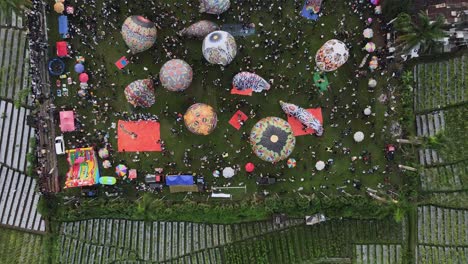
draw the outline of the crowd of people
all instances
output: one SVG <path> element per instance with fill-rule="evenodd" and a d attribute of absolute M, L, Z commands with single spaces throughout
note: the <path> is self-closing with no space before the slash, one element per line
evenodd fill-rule
<path fill-rule="evenodd" d="M 362 115 L 363 106 L 375 102 L 374 98 L 365 102 L 360 102 L 358 98 L 358 81 L 371 74 L 364 69 L 359 69 L 359 59 L 351 52 L 349 62 L 356 71 L 356 79 L 350 79 L 345 86 L 332 88 L 351 94 L 351 103 L 342 103 L 338 95 L 318 97 L 316 92 L 303 80 L 312 76 L 314 51 L 307 49 L 308 38 L 303 27 L 308 27 L 321 32 L 331 29 L 333 36 L 343 41 L 352 52 L 355 45 L 364 44 L 362 36 L 362 28 L 358 26 L 350 28 L 346 17 L 357 16 L 363 24 L 371 27 L 365 14 L 369 13 L 369 6 L 358 0 L 347 1 L 349 8 L 333 27 L 319 21 L 312 23 L 303 23 L 298 13 L 292 16 L 284 13 L 280 2 L 273 3 L 266 1 L 257 0 L 253 1 L 238 1 L 231 7 L 234 19 L 243 24 L 253 21 L 252 13 L 260 14 L 259 21 L 269 21 L 272 16 L 271 25 L 256 24 L 258 41 L 250 40 L 246 36 L 238 48 L 240 52 L 247 49 L 254 52 L 242 57 L 236 58 L 239 71 L 257 71 L 278 68 L 282 68 L 295 71 L 294 77 L 287 74 L 279 74 L 275 71 L 265 78 L 273 88 L 288 91 L 289 96 L 304 96 L 314 102 L 318 102 L 325 112 L 331 112 L 326 118 L 328 129 L 341 129 L 340 137 L 335 139 L 334 144 L 326 147 L 331 160 L 348 156 L 350 160 L 349 171 L 355 174 L 357 162 L 366 156 L 361 154 L 357 159 L 352 159 L 352 147 L 344 144 L 344 138 L 351 133 L 351 123 L 355 120 L 367 119 L 364 124 L 374 128 L 376 119 Z M 106 147 L 113 153 L 113 147 L 109 141 L 109 135 L 115 133 L 116 126 L 112 123 L 115 118 L 130 120 L 159 120 L 158 116 L 147 114 L 140 114 L 117 111 L 112 107 L 122 89 L 112 79 L 120 74 L 138 75 L 130 70 L 120 71 L 116 68 L 110 69 L 105 66 L 107 59 L 101 54 L 95 52 L 98 45 L 105 44 L 112 46 L 122 45 L 120 41 L 115 39 L 114 32 L 119 31 L 123 13 L 132 14 L 143 5 L 148 12 L 155 14 L 151 19 L 159 29 L 169 28 L 180 29 L 194 23 L 199 19 L 196 13 L 187 13 L 184 19 L 177 16 L 174 9 L 183 7 L 179 3 L 171 4 L 150 0 L 146 2 L 133 2 L 124 0 L 122 5 L 117 1 L 84 0 L 74 5 L 74 14 L 70 15 L 69 33 L 72 39 L 79 40 L 79 45 L 71 46 L 70 57 L 81 56 L 86 57 L 86 67 L 91 74 L 90 93 L 76 105 L 61 106 L 61 109 L 75 110 L 77 129 L 80 133 L 66 138 L 68 148 L 83 147 L 93 144 L 96 148 Z M 42 28 L 41 1 L 33 0 L 33 8 L 28 15 L 29 28 L 38 30 L 30 30 L 31 66 L 30 73 L 33 78 L 33 98 L 40 103 L 51 95 L 42 93 L 43 85 L 50 85 L 41 79 L 40 69 L 44 64 L 40 56 L 48 46 Z M 158 38 L 158 43 L 165 52 L 166 57 L 159 55 L 157 48 L 147 51 L 154 64 L 160 64 L 166 60 L 175 57 L 189 59 L 189 49 L 181 36 L 175 35 Z M 204 145 L 193 145 L 185 149 L 182 162 L 190 169 L 192 160 L 191 149 L 200 148 L 206 149 L 206 156 L 201 157 L 201 168 L 220 167 L 226 164 L 223 153 L 217 153 L 217 144 L 211 143 Z M 235 100 L 228 96 L 220 95 L 218 112 L 232 114 L 239 109 L 248 109 L 249 118 L 253 119 L 261 108 L 260 104 L 253 104 L 244 99 Z M 166 105 L 161 115 L 175 119 L 177 124 L 170 129 L 173 135 L 180 135 L 184 129 L 180 112 L 172 112 Z M 230 140 L 233 132 L 226 129 L 223 133 L 226 140 L 226 151 L 236 155 L 247 152 L 248 143 L 236 150 Z M 298 160 L 318 159 L 313 150 L 319 148 L 319 143 L 295 154 L 302 157 Z M 380 49 L 376 54 L 381 62 L 378 70 L 382 75 L 387 74 L 385 49 Z M 202 79 L 202 87 L 212 86 L 228 90 L 220 77 L 209 83 Z M 209 71 L 208 67 L 202 67 L 207 62 L 201 62 L 200 67 L 193 67 L 194 75 L 207 76 Z M 99 87 L 104 87 L 111 90 L 111 95 L 100 97 L 94 95 L 92 90 Z M 361 173 L 387 172 L 389 169 L 373 166 Z M 92 122 L 106 124 L 106 129 L 89 128 L 84 125 Z M 145 67 L 144 71 L 158 85 L 157 73 Z M 44 173 L 44 156 L 41 151 L 38 172 Z M 320 17 L 330 15 L 335 11 L 324 7 L 321 11 Z M 167 149 L 162 141 L 163 155 L 174 156 L 173 151 Z M 38 114 L 38 122 L 46 123 L 49 115 Z M 130 56 L 130 63 L 138 64 L 141 55 Z M 334 173 L 333 162 L 327 162 L 327 170 L 330 175 Z M 190 1 L 185 4 L 196 10 L 197 2 Z M 140 162 L 140 155 L 149 155 L 137 153 L 131 161 Z M 285 167 L 281 164 L 275 176 L 280 176 Z M 224 23 L 230 14 L 226 14 L 216 22 Z M 182 94 L 188 102 L 195 102 L 195 98 Z M 266 55 L 258 59 L 254 54 L 257 50 Z M 176 162 L 172 161 L 166 164 L 170 169 L 176 167 Z M 270 164 L 258 163 L 258 169 L 267 168 Z M 50 128 L 44 125 L 42 130 L 36 130 L 47 134 Z M 302 3 L 296 1 L 295 10 L 300 10 Z M 249 135 L 243 131 L 242 139 L 247 141 Z M 346 120 L 344 128 L 337 120 Z M 58 122 L 58 115 L 56 110 L 54 119 Z M 385 113 L 389 115 L 395 114 L 390 110 Z M 377 133 L 387 133 L 384 128 Z M 47 149 L 47 145 L 43 143 L 40 147 Z M 268 92 L 263 91 L 262 95 L 267 97 Z M 233 166 L 240 170 L 241 166 L 237 164 Z M 56 109 L 52 104 L 50 110 Z"/>

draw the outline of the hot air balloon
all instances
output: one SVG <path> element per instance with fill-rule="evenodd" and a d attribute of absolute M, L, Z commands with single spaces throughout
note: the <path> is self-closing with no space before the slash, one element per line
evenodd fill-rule
<path fill-rule="evenodd" d="M 258 75 L 253 73 L 247 72 L 240 72 L 234 76 L 232 83 L 233 88 L 240 90 L 244 90 L 251 89 L 255 92 L 261 92 L 265 90 L 269 90 L 270 89 L 270 85 L 268 82 Z"/>
<path fill-rule="evenodd" d="M 184 123 L 188 130 L 195 134 L 202 135 L 207 135 L 211 133 L 215 129 L 217 122 L 217 114 L 211 106 L 204 104 L 200 103 L 196 103 L 189 107 L 186 112 L 184 116 Z"/>
<path fill-rule="evenodd" d="M 159 75 L 161 83 L 163 87 L 170 91 L 182 91 L 188 88 L 192 82 L 193 74 L 192 68 L 185 61 L 178 59 L 172 59 L 165 63 L 162 67 Z"/>
<path fill-rule="evenodd" d="M 319 120 L 305 109 L 293 104 L 287 103 L 280 101 L 280 104 L 282 109 L 285 113 L 294 117 L 304 125 L 309 128 L 315 129 L 315 133 L 318 137 L 323 135 L 323 127 Z"/>
<path fill-rule="evenodd" d="M 335 39 L 331 39 L 326 42 L 317 52 L 315 58 L 317 66 L 321 71 L 327 71 L 325 72 L 333 71 L 337 69 L 343 65 L 348 59 L 349 55 L 349 51 L 345 44 L 341 41 Z"/>
<path fill-rule="evenodd" d="M 124 40 L 127 45 L 134 54 L 144 51 L 152 47 L 156 40 L 157 32 L 155 24 L 149 20 L 141 16 L 130 16 L 123 22 L 121 33 Z"/>
<path fill-rule="evenodd" d="M 124 93 L 128 102 L 137 108 L 137 106 L 146 107 L 151 107 L 155 102 L 155 97 L 154 92 L 153 83 L 151 79 L 144 79 L 142 80 L 137 80 L 131 83 L 125 88 Z"/>
<path fill-rule="evenodd" d="M 200 12 L 202 13 L 206 13 L 219 15 L 224 12 L 228 10 L 230 6 L 230 0 L 200 0 Z"/>
<path fill-rule="evenodd" d="M 205 37 L 205 36 L 214 31 L 219 30 L 220 27 L 215 23 L 207 20 L 201 20 L 180 31 L 179 34 L 183 36 L 199 38 Z"/>
<path fill-rule="evenodd" d="M 214 31 L 206 36 L 203 42 L 202 49 L 203 55 L 207 61 L 213 64 L 219 64 L 225 66 L 232 62 L 235 57 L 237 53 L 237 48 L 235 40 L 233 36 L 227 32 L 223 31 Z"/>
<path fill-rule="evenodd" d="M 292 129 L 288 122 L 278 117 L 266 117 L 257 122 L 252 129 L 250 136 L 250 141 L 254 153 L 262 160 L 273 163 L 286 159 L 292 152 L 295 146 L 296 140 L 293 134 Z"/>

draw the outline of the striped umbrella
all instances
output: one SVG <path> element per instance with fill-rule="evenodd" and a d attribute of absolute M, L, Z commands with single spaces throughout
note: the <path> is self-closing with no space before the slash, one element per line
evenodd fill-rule
<path fill-rule="evenodd" d="M 111 162 L 108 160 L 104 160 L 102 164 L 105 169 L 111 168 L 112 166 Z"/>
<path fill-rule="evenodd" d="M 376 48 L 376 47 L 375 43 L 371 42 L 368 42 L 365 46 L 365 50 L 368 52 L 374 52 Z"/>
<path fill-rule="evenodd" d="M 371 28 L 367 28 L 363 31 L 363 36 L 366 38 L 370 38 L 368 39 L 372 38 L 374 33 L 372 29 Z"/>
<path fill-rule="evenodd" d="M 288 168 L 292 168 L 296 167 L 296 160 L 293 158 L 291 158 L 287 160 L 287 164 Z"/>
<path fill-rule="evenodd" d="M 117 175 L 118 176 L 122 177 L 126 175 L 128 171 L 127 167 L 125 165 L 121 164 L 119 164 L 118 166 L 117 164 L 115 171 Z"/>

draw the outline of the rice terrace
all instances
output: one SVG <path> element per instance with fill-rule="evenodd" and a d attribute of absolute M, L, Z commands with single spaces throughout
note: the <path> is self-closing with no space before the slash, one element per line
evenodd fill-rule
<path fill-rule="evenodd" d="M 0 251 L 0 263 L 256 263 L 439 264 L 468 263 L 468 158 L 467 150 L 468 15 L 468 3 L 464 0 L 204 0 L 190 1 L 168 0 L 133 1 L 123 0 L 16 0 L 0 2 Z"/>

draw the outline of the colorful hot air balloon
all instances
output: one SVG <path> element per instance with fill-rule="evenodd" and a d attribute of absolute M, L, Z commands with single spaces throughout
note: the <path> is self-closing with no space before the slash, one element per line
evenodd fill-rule
<path fill-rule="evenodd" d="M 337 69 L 343 65 L 348 59 L 349 55 L 349 51 L 345 44 L 341 41 L 334 39 L 328 41 L 317 51 L 315 59 L 317 66 L 321 71 L 327 71 L 325 72 L 333 71 Z"/>
<path fill-rule="evenodd" d="M 230 0 L 200 0 L 200 12 L 202 13 L 206 13 L 219 15 L 224 12 L 228 10 L 230 6 Z"/>
<path fill-rule="evenodd" d="M 214 31 L 206 36 L 203 42 L 202 49 L 203 55 L 207 61 L 213 64 L 219 64 L 225 66 L 232 62 L 235 57 L 237 53 L 237 48 L 235 40 L 233 36 L 227 32 L 223 31 Z"/>
<path fill-rule="evenodd" d="M 323 127 L 319 120 L 309 112 L 305 109 L 293 104 L 287 103 L 280 101 L 280 104 L 282 109 L 285 113 L 294 117 L 304 125 L 309 128 L 315 129 L 315 133 L 318 137 L 323 135 Z"/>
<path fill-rule="evenodd" d="M 170 91 L 182 91 L 188 88 L 192 82 L 193 74 L 192 68 L 185 61 L 178 59 L 172 59 L 165 63 L 162 67 L 159 75 L 161 83 L 163 87 Z"/>
<path fill-rule="evenodd" d="M 127 45 L 134 54 L 145 51 L 153 46 L 156 40 L 157 34 L 157 30 L 155 24 L 149 20 L 141 16 L 130 16 L 123 22 L 121 33 L 124 40 Z"/>
<path fill-rule="evenodd" d="M 251 89 L 255 92 L 261 92 L 265 90 L 269 90 L 270 89 L 270 85 L 268 82 L 258 75 L 253 73 L 247 72 L 240 72 L 234 76 L 232 83 L 233 88 L 240 90 L 244 90 Z"/>
<path fill-rule="evenodd" d="M 252 129 L 250 136 L 250 141 L 254 153 L 262 160 L 273 163 L 286 159 L 292 152 L 295 146 L 296 140 L 291 127 L 287 121 L 277 117 L 266 117 L 257 122 Z"/>
<path fill-rule="evenodd" d="M 179 34 L 183 36 L 199 38 L 205 37 L 205 36 L 214 31 L 219 30 L 220 27 L 215 23 L 207 20 L 201 20 L 180 31 Z"/>
<path fill-rule="evenodd" d="M 196 103 L 189 107 L 186 112 L 184 116 L 184 123 L 188 130 L 195 134 L 202 135 L 207 135 L 211 133 L 216 127 L 217 123 L 217 114 L 211 106 L 204 104 L 200 103 Z"/>
<path fill-rule="evenodd" d="M 131 83 L 125 88 L 124 93 L 128 102 L 137 108 L 137 106 L 146 107 L 151 107 L 155 102 L 155 97 L 154 92 L 153 83 L 151 79 L 144 79 L 142 80 L 137 80 Z"/>

